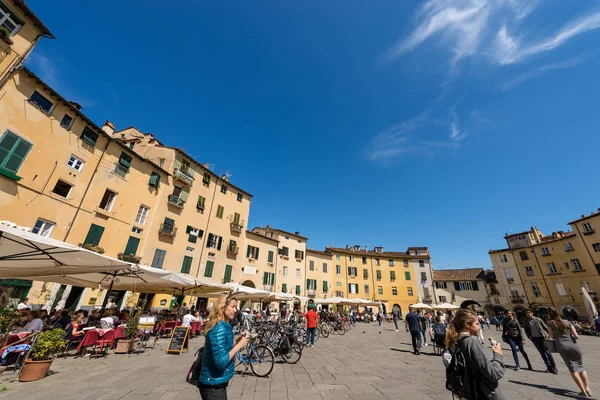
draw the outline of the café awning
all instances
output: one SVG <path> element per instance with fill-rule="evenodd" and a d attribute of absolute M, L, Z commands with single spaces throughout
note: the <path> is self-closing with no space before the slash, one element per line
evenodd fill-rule
<path fill-rule="evenodd" d="M 0 225 L 0 279 L 12 278 L 31 279 L 37 279 L 42 276 L 66 274 L 64 275 L 114 271 L 124 268 L 128 268 L 130 264 L 125 262 L 90 251 L 77 246 L 39 235 L 20 229 L 15 226 L 8 226 L 5 220 Z"/>

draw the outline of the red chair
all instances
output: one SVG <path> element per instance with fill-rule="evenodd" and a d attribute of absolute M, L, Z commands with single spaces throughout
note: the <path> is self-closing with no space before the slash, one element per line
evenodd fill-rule
<path fill-rule="evenodd" d="M 174 328 L 175 327 L 181 325 L 181 321 L 167 321 L 162 329 L 162 334 L 165 336 L 170 336 L 171 333 Z"/>
<path fill-rule="evenodd" d="M 105 359 L 106 358 L 110 349 L 113 345 L 115 340 L 115 330 L 111 329 L 100 336 L 98 332 L 99 337 L 94 345 L 92 349 L 92 353 L 89 357 L 99 354 L 103 355 Z"/>
<path fill-rule="evenodd" d="M 194 336 L 199 336 L 201 332 L 202 328 L 202 326 L 201 322 L 197 321 L 199 322 L 191 322 L 190 326 L 191 330 L 191 335 Z"/>
<path fill-rule="evenodd" d="M 81 356 L 85 355 L 87 348 L 91 346 L 94 346 L 99 339 L 99 335 L 97 330 L 93 329 L 86 331 L 85 335 L 81 342 L 79 344 L 77 348 L 77 353 L 80 357 Z"/>

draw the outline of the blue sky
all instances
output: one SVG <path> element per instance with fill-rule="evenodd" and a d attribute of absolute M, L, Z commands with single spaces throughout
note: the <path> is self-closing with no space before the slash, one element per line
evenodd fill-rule
<path fill-rule="evenodd" d="M 216 173 L 228 171 L 233 182 L 254 195 L 249 226 L 268 224 L 308 236 L 311 248 L 360 244 L 404 251 L 406 246 L 429 246 L 435 268 L 491 267 L 487 250 L 505 247 L 504 233 L 524 230 L 534 225 L 546 233 L 567 229 L 566 222 L 600 207 L 598 161 L 600 115 L 598 105 L 600 58 L 597 50 L 600 39 L 600 7 L 596 1 L 442 0 L 360 2 L 301 2 L 277 1 L 224 3 L 217 1 L 180 1 L 170 7 L 158 0 L 83 2 L 66 0 L 60 5 L 40 0 L 28 2 L 58 39 L 41 41 L 27 64 L 66 97 L 82 103 L 84 112 L 100 125 L 108 118 L 120 129 L 132 125 L 158 136 L 164 143 L 181 147 L 201 161 L 213 164 Z"/>

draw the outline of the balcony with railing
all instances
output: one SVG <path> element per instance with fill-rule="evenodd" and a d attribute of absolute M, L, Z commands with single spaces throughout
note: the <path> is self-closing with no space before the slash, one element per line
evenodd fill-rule
<path fill-rule="evenodd" d="M 239 251 L 239 247 L 237 246 L 228 246 L 227 249 L 227 255 L 237 255 Z"/>
<path fill-rule="evenodd" d="M 159 234 L 173 237 L 175 236 L 177 231 L 177 227 L 174 226 L 176 225 L 163 223 L 160 225 Z"/>
<path fill-rule="evenodd" d="M 194 181 L 194 177 L 193 176 L 189 171 L 179 168 L 175 168 L 173 176 L 180 181 L 190 186 L 192 185 Z"/>
<path fill-rule="evenodd" d="M 313 296 L 313 298 L 316 294 L 316 290 L 312 289 L 308 289 L 307 292 L 307 296 Z"/>
<path fill-rule="evenodd" d="M 168 196 L 168 203 L 174 206 L 179 208 L 183 208 L 185 204 L 185 201 L 184 201 L 178 197 L 172 194 Z"/>
<path fill-rule="evenodd" d="M 424 304 L 432 304 L 433 302 L 433 298 L 429 296 L 428 297 L 424 297 L 423 300 L 422 300 Z"/>
<path fill-rule="evenodd" d="M 231 222 L 230 224 L 231 230 L 236 232 L 241 233 L 244 228 L 244 227 L 241 223 Z"/>
<path fill-rule="evenodd" d="M 268 291 L 272 291 L 273 287 L 272 285 L 266 284 L 263 286 L 263 290 Z"/>

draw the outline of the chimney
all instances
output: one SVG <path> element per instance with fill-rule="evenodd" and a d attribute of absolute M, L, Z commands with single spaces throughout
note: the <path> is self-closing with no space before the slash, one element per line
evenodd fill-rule
<path fill-rule="evenodd" d="M 360 245 L 355 245 L 354 247 L 354 251 L 360 251 Z"/>
<path fill-rule="evenodd" d="M 299 230 L 298 232 L 297 230 L 295 233 L 296 236 L 299 236 L 300 234 Z"/>
<path fill-rule="evenodd" d="M 228 177 L 225 173 L 225 175 L 222 175 L 221 179 L 224 181 L 228 181 Z"/>
<path fill-rule="evenodd" d="M 69 101 L 69 104 L 79 111 L 83 108 L 82 107 L 79 103 L 71 101 L 70 103 Z"/>
<path fill-rule="evenodd" d="M 102 127 L 102 130 L 106 133 L 112 137 L 115 131 L 115 126 L 108 120 L 107 120 Z"/>
<path fill-rule="evenodd" d="M 368 247 L 366 244 L 364 250 L 366 252 L 368 252 Z"/>
<path fill-rule="evenodd" d="M 209 166 L 209 165 L 206 161 L 203 165 L 203 167 L 207 168 L 208 170 Z"/>

